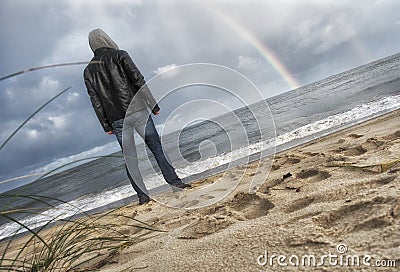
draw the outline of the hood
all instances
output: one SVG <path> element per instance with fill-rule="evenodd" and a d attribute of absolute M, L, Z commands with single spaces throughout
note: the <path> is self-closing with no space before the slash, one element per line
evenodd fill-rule
<path fill-rule="evenodd" d="M 93 53 L 99 48 L 106 47 L 108 48 L 119 49 L 117 45 L 103 30 L 99 29 L 96 29 L 92 31 L 88 34 L 89 44 L 93 52 Z"/>

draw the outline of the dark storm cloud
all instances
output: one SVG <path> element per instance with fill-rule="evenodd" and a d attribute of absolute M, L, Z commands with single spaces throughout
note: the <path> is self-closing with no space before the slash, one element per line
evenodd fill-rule
<path fill-rule="evenodd" d="M 50 6 L 48 1 L 25 1 L 18 0 L 14 1 L 2 1 L 0 11 L 1 37 L 2 35 L 0 57 L 3 61 L 0 67 L 0 74 L 3 75 L 17 71 L 27 67 L 31 67 L 38 64 L 54 45 L 60 37 L 60 33 L 65 33 L 68 29 L 69 25 L 60 23 L 57 13 L 58 10 L 63 10 L 64 4 L 60 1 L 53 2 Z"/>
<path fill-rule="evenodd" d="M 268 96 L 289 90 L 290 86 L 276 70 L 238 29 L 226 22 L 227 17 L 269 48 L 300 83 L 308 83 L 397 52 L 400 38 L 400 2 L 387 0 L 375 1 L 319 1 L 315 0 L 283 1 L 177 1 L 173 0 L 131 1 L 127 0 L 105 1 L 58 1 L 40 0 L 36 1 L 4 0 L 0 2 L 0 33 L 2 37 L 0 55 L 0 76 L 32 67 L 49 64 L 90 60 L 92 53 L 87 43 L 87 33 L 95 28 L 101 28 L 111 36 L 121 48 L 128 51 L 147 79 L 151 78 L 166 67 L 196 62 L 208 62 L 224 65 L 237 70 L 248 77 Z M 71 90 L 58 98 L 39 113 L 0 151 L 0 174 L 4 179 L 21 173 L 47 164 L 54 160 L 83 152 L 80 156 L 91 153 L 87 151 L 110 142 L 114 142 L 114 136 L 105 135 L 92 109 L 82 78 L 83 65 L 37 71 L 0 82 L 0 113 L 3 119 L 0 140 L 4 141 L 28 116 L 49 99 L 68 86 L 72 86 Z M 170 113 L 179 103 L 190 100 L 192 89 L 173 100 L 167 98 L 162 105 L 162 113 Z M 199 108 L 190 113 L 195 115 L 203 110 Z M 217 95 L 209 95 L 216 99 Z"/>
<path fill-rule="evenodd" d="M 270 1 L 250 2 L 245 8 L 241 9 L 234 5 L 215 5 L 218 13 L 222 12 L 230 16 L 240 25 L 247 29 L 265 45 L 269 47 L 291 72 L 303 83 L 313 81 L 354 67 L 398 52 L 398 38 L 400 34 L 399 22 L 400 16 L 397 11 L 400 6 L 400 1 L 365 1 L 361 2 L 351 1 L 300 1 Z M 318 72 L 314 69 L 320 65 L 325 66 L 332 65 L 332 70 Z"/>

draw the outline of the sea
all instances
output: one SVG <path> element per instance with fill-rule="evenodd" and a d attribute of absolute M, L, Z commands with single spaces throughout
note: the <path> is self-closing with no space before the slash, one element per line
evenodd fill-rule
<path fill-rule="evenodd" d="M 400 109 L 400 54 L 396 54 L 278 95 L 250 106 L 241 108 L 229 113 L 185 127 L 182 131 L 163 136 L 166 152 L 174 154 L 176 147 L 167 143 L 173 139 L 178 139 L 178 148 L 181 159 L 170 158 L 185 183 L 204 178 L 225 170 L 224 166 L 235 160 L 239 162 L 241 158 L 248 157 L 252 160 L 258 159 L 264 149 L 273 147 L 278 152 L 324 136 L 395 110 Z M 103 157 L 58 173 L 44 177 L 29 184 L 7 192 L 1 195 L 1 210 L 35 209 L 35 213 L 23 212 L 8 214 L 21 223 L 16 223 L 0 217 L 0 240 L 23 233 L 26 229 L 23 225 L 33 229 L 61 219 L 75 217 L 85 213 L 94 213 L 123 205 L 137 199 L 126 175 L 122 153 L 117 152 L 108 157 Z M 149 152 L 144 148 L 145 152 L 139 154 L 140 169 L 151 194 L 159 192 L 166 186 L 160 174 L 151 155 L 149 164 L 147 159 Z M 231 145 L 231 136 L 237 129 L 237 119 L 245 130 L 245 139 L 235 139 L 239 144 Z M 255 116 L 262 116 L 259 111 L 264 111 L 266 103 L 269 107 L 269 111 L 264 118 L 274 120 L 262 127 Z"/>

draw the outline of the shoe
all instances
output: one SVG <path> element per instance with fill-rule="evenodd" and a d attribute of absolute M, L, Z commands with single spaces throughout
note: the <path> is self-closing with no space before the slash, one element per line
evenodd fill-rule
<path fill-rule="evenodd" d="M 139 197 L 139 205 L 142 205 L 148 203 L 150 200 L 149 196 L 145 195 L 143 195 Z"/>
<path fill-rule="evenodd" d="M 193 187 L 189 184 L 188 184 L 181 182 L 177 182 L 179 183 L 175 183 L 171 184 L 173 192 L 181 191 L 181 190 L 185 188 L 189 188 Z"/>

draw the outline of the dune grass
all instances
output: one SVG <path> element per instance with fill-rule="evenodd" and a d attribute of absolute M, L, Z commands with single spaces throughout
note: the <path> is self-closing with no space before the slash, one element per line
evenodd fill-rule
<path fill-rule="evenodd" d="M 120 208 L 95 216 L 86 214 L 76 219 L 72 219 L 73 216 L 67 219 L 49 218 L 43 226 L 34 229 L 13 217 L 15 213 L 34 215 L 41 213 L 43 208 L 37 209 L 31 208 L 29 209 L 17 209 L 0 211 L 0 216 L 19 225 L 20 229 L 29 232 L 23 236 L 16 234 L 0 241 L 0 261 L 0 271 L 90 271 L 100 265 L 105 264 L 104 260 L 113 255 L 123 248 L 138 242 L 143 236 L 131 235 L 132 231 L 138 232 L 144 230 L 148 230 L 152 232 L 159 230 L 134 218 L 134 214 L 128 216 L 120 212 Z M 42 203 L 48 203 L 48 207 L 53 207 L 45 197 L 31 196 L 8 196 L 13 198 L 17 197 L 40 198 Z M 81 211 L 77 208 L 75 216 Z"/>

